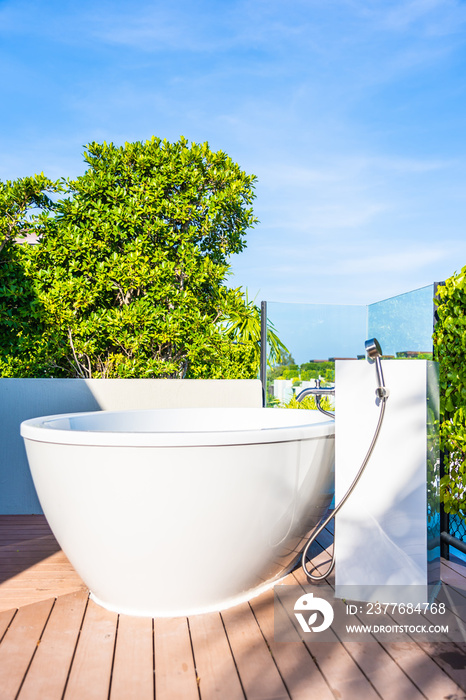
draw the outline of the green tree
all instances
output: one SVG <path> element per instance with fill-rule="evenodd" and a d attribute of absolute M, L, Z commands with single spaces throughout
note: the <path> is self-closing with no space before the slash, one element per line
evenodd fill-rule
<path fill-rule="evenodd" d="M 146 142 L 127 143 L 123 146 L 91 143 L 85 153 L 86 173 L 67 184 L 65 196 L 34 222 L 40 239 L 37 245 L 24 247 L 22 270 L 40 310 L 42 353 L 28 376 L 131 377 L 249 377 L 257 375 L 257 353 L 252 337 L 244 342 L 225 332 L 224 319 L 240 315 L 247 305 L 240 291 L 225 287 L 229 256 L 244 250 L 246 230 L 257 222 L 252 211 L 255 177 L 245 174 L 223 151 L 212 152 L 207 144 L 190 144 L 182 137 L 176 144 L 154 138 Z M 24 362 L 11 362 L 2 363 L 27 375 Z"/>
<path fill-rule="evenodd" d="M 291 365 L 295 366 L 295 362 L 289 351 L 285 350 L 287 351 L 283 351 L 282 355 L 277 364 L 270 366 L 267 372 L 267 381 L 271 383 L 274 379 L 283 378 L 283 374 L 285 370 L 290 368 Z"/>
<path fill-rule="evenodd" d="M 28 236 L 35 239 L 42 229 L 46 215 L 54 209 L 54 203 L 47 194 L 60 192 L 62 188 L 60 182 L 53 182 L 42 174 L 31 177 L 21 178 L 15 181 L 0 182 L 0 374 L 8 376 L 27 374 L 43 361 L 47 352 L 43 340 L 43 332 L 47 322 L 43 308 L 38 298 L 32 281 L 27 274 L 29 247 L 23 243 Z"/>
<path fill-rule="evenodd" d="M 441 496 L 446 512 L 454 514 L 461 512 L 466 514 L 466 266 L 459 273 L 446 280 L 445 284 L 438 288 L 438 320 L 434 334 L 434 357 L 440 364 L 440 430 L 441 446 L 446 455 L 445 474 L 441 481 Z"/>

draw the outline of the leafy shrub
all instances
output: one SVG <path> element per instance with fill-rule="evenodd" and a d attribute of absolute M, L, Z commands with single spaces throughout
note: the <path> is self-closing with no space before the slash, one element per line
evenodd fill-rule
<path fill-rule="evenodd" d="M 279 406 L 283 408 L 295 409 L 299 409 L 318 410 L 315 398 L 312 396 L 307 396 L 301 401 L 299 403 L 294 395 L 290 400 L 291 401 Z M 334 405 L 332 399 L 326 396 L 322 396 L 320 402 L 320 404 L 323 409 L 330 411 L 334 411 Z"/>
<path fill-rule="evenodd" d="M 441 480 L 441 496 L 446 512 L 455 514 L 461 511 L 466 512 L 466 332 L 466 266 L 459 273 L 446 280 L 445 284 L 438 287 L 437 313 L 438 319 L 434 334 L 434 344 L 435 358 L 440 364 L 440 427 L 441 447 L 445 453 L 445 474 Z"/>

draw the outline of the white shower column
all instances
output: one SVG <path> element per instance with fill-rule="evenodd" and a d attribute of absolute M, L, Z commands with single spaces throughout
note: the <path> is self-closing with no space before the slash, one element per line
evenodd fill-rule
<path fill-rule="evenodd" d="M 383 360 L 382 364 L 386 387 L 390 392 L 379 437 L 367 467 L 354 491 L 335 519 L 336 597 L 363 601 L 398 602 L 424 602 L 429 598 L 429 585 L 439 581 L 439 459 L 438 432 L 434 422 L 439 409 L 438 364 L 422 360 Z M 380 412 L 379 401 L 375 392 L 377 386 L 375 366 L 366 360 L 336 361 L 335 398 L 336 430 L 336 504 L 344 496 L 365 457 L 374 434 Z"/>

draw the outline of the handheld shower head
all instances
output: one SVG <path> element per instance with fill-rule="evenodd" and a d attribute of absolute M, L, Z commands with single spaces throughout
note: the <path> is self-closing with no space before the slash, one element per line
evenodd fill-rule
<path fill-rule="evenodd" d="M 382 355 L 382 350 L 380 345 L 376 337 L 365 341 L 365 349 L 368 359 L 374 360 Z"/>
<path fill-rule="evenodd" d="M 375 362 L 376 366 L 377 382 L 378 386 L 376 390 L 377 396 L 384 401 L 389 397 L 389 391 L 385 386 L 381 362 L 382 350 L 377 338 L 373 338 L 365 341 L 365 346 L 368 362 Z"/>

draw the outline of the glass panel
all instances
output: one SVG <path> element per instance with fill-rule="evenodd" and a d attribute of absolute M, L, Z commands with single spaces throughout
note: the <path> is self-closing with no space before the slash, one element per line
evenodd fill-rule
<path fill-rule="evenodd" d="M 422 353 L 425 360 L 430 358 L 432 351 L 433 311 L 434 284 L 375 303 L 368 306 L 368 338 L 376 337 L 380 344 L 384 355 L 410 357 Z"/>
<path fill-rule="evenodd" d="M 328 382 L 333 381 L 333 362 L 328 361 L 337 358 L 354 358 L 364 353 L 364 342 L 366 338 L 367 306 L 320 305 L 268 302 L 267 307 L 268 325 L 273 324 L 274 330 L 290 352 L 285 364 L 268 370 L 267 375 L 267 405 L 273 405 L 278 401 L 286 404 L 301 389 L 307 386 L 315 386 L 315 379 L 320 377 Z"/>
<path fill-rule="evenodd" d="M 385 356 L 432 358 L 433 309 L 434 284 L 422 288 L 366 306 L 360 305 L 323 305 L 271 302 L 267 302 L 267 318 L 270 330 L 271 324 L 280 339 L 288 348 L 290 355 L 282 365 L 269 366 L 267 372 L 266 405 L 289 402 L 302 388 L 315 385 L 315 378 L 320 378 L 329 382 L 333 377 L 333 365 L 329 361 L 339 358 L 365 357 L 365 340 L 374 337 L 378 339 Z M 270 338 L 266 349 L 269 356 L 271 346 Z"/>

